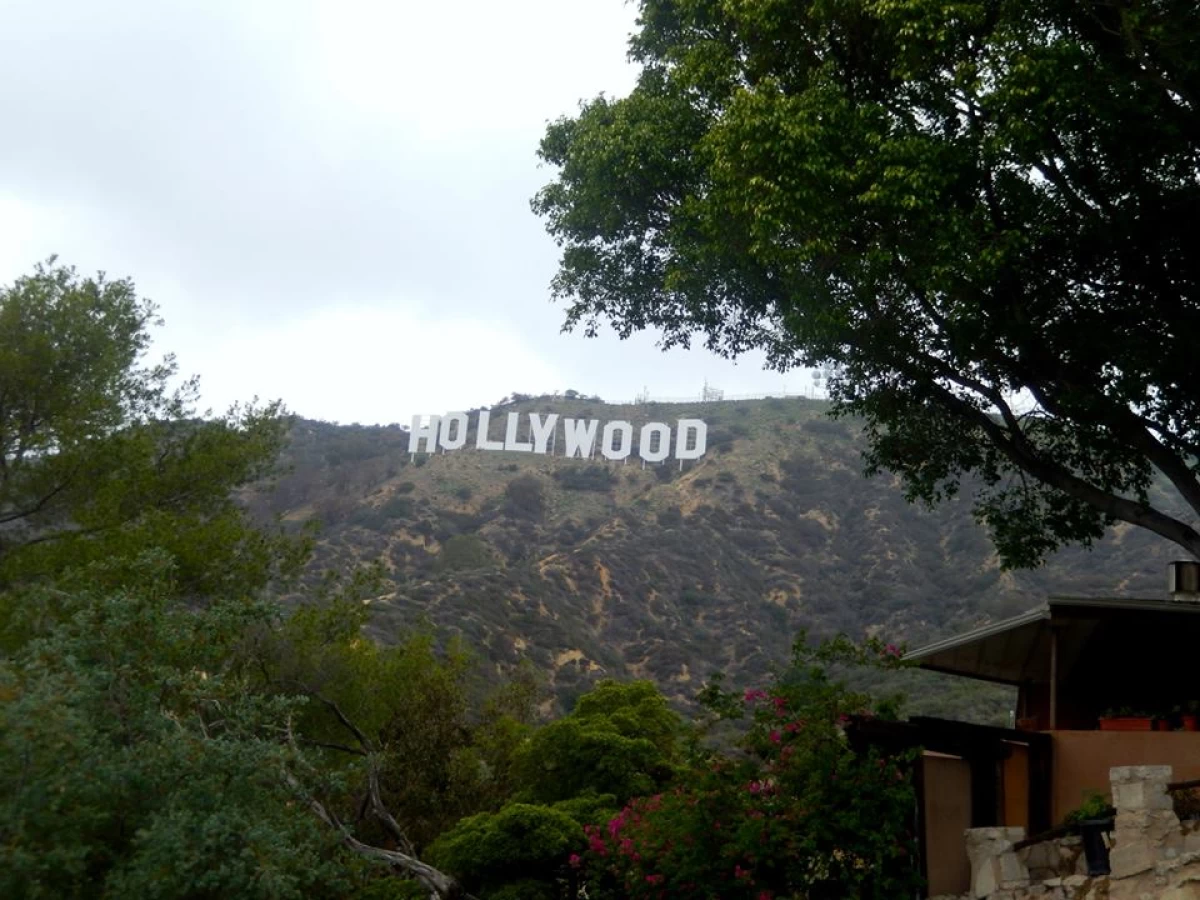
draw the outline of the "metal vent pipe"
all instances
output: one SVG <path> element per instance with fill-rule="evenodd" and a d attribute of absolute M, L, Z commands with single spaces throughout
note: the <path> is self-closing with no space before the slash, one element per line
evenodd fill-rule
<path fill-rule="evenodd" d="M 1189 560 L 1172 562 L 1168 564 L 1168 590 L 1171 599 L 1177 600 L 1200 601 L 1200 561 Z"/>

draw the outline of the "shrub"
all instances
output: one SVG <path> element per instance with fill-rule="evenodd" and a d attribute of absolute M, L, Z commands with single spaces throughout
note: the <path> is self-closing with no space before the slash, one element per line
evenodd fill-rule
<path fill-rule="evenodd" d="M 436 840 L 427 851 L 428 860 L 460 879 L 468 890 L 484 893 L 488 897 L 499 897 L 556 900 L 555 876 L 566 867 L 570 853 L 584 850 L 584 837 L 581 824 L 566 813 L 549 806 L 511 803 L 494 813 L 484 813 L 464 819 Z"/>
<path fill-rule="evenodd" d="M 584 491 L 607 492 L 611 490 L 617 481 L 617 477 L 612 470 L 602 465 L 590 465 L 588 466 L 572 466 L 556 470 L 553 476 L 559 486 L 566 490 Z"/>
<path fill-rule="evenodd" d="M 494 555 L 484 540 L 475 535 L 461 534 L 450 538 L 443 544 L 437 562 L 438 568 L 447 571 L 458 571 L 489 566 L 495 562 Z"/>
<path fill-rule="evenodd" d="M 544 492 L 542 480 L 532 475 L 524 475 L 510 481 L 506 487 L 505 494 L 506 498 L 505 511 L 512 518 L 536 521 L 541 519 L 544 514 Z"/>

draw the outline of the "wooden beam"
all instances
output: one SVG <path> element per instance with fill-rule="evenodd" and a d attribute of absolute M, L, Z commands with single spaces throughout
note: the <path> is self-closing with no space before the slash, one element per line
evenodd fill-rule
<path fill-rule="evenodd" d="M 1058 726 L 1057 713 L 1058 687 L 1058 633 L 1051 622 L 1050 635 L 1050 666 L 1049 729 L 1054 732 Z"/>

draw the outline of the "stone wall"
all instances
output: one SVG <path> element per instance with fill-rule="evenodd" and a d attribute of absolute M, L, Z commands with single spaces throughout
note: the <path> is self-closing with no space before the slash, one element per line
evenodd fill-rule
<path fill-rule="evenodd" d="M 972 892 L 961 900 L 1167 900 L 1200 900 L 1200 832 L 1192 822 L 1181 823 L 1175 814 L 1173 800 L 1166 786 L 1173 780 L 1170 766 L 1116 767 L 1110 770 L 1113 804 L 1117 811 L 1115 825 L 1109 841 L 1110 875 L 1089 877 L 1080 839 L 1076 837 L 1047 841 L 1014 851 L 1013 846 L 1026 837 L 1024 828 L 991 828 L 967 830 L 966 839 L 972 871 Z"/>

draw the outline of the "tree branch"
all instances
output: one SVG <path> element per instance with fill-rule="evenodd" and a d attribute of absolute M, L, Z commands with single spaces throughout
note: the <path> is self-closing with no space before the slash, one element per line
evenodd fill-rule
<path fill-rule="evenodd" d="M 403 830 L 382 801 L 378 775 L 378 768 L 374 757 L 369 757 L 368 762 L 368 784 L 371 807 L 374 814 L 386 827 L 400 846 L 401 850 L 408 855 L 415 855 L 415 850 Z"/>
<path fill-rule="evenodd" d="M 34 514 L 40 511 L 48 505 L 50 501 L 70 485 L 69 480 L 58 485 L 31 506 L 13 512 L 0 515 L 0 524 L 8 523 Z"/>
<path fill-rule="evenodd" d="M 1184 460 L 1174 453 L 1145 427 L 1142 419 L 1131 410 L 1109 399 L 1100 391 L 1088 389 L 1086 394 L 1107 406 L 1107 415 L 1118 431 L 1144 454 L 1149 461 L 1164 474 L 1191 508 L 1200 516 L 1200 484 Z M 1039 403 L 1051 413 L 1059 415 L 1060 408 L 1055 399 L 1038 386 L 1028 385 L 1029 389 Z M 1071 390 L 1079 390 L 1070 385 Z"/>
<path fill-rule="evenodd" d="M 984 431 L 995 446 L 1017 466 L 1045 483 L 1086 504 L 1107 516 L 1147 529 L 1185 549 L 1196 558 L 1200 558 L 1200 533 L 1190 526 L 1151 507 L 1105 491 L 1086 481 L 1060 465 L 1043 458 L 1025 441 L 1014 436 L 985 412 L 931 379 L 927 384 L 945 406 L 973 422 Z"/>
<path fill-rule="evenodd" d="M 355 852 L 367 858 L 382 862 L 402 870 L 418 880 L 440 900 L 478 900 L 463 890 L 456 880 L 430 865 L 407 853 L 375 847 L 364 843 L 355 838 L 321 802 L 307 792 L 293 774 L 285 769 L 283 773 L 284 781 L 294 793 L 304 801 L 315 816 L 340 834 L 343 844 Z"/>

